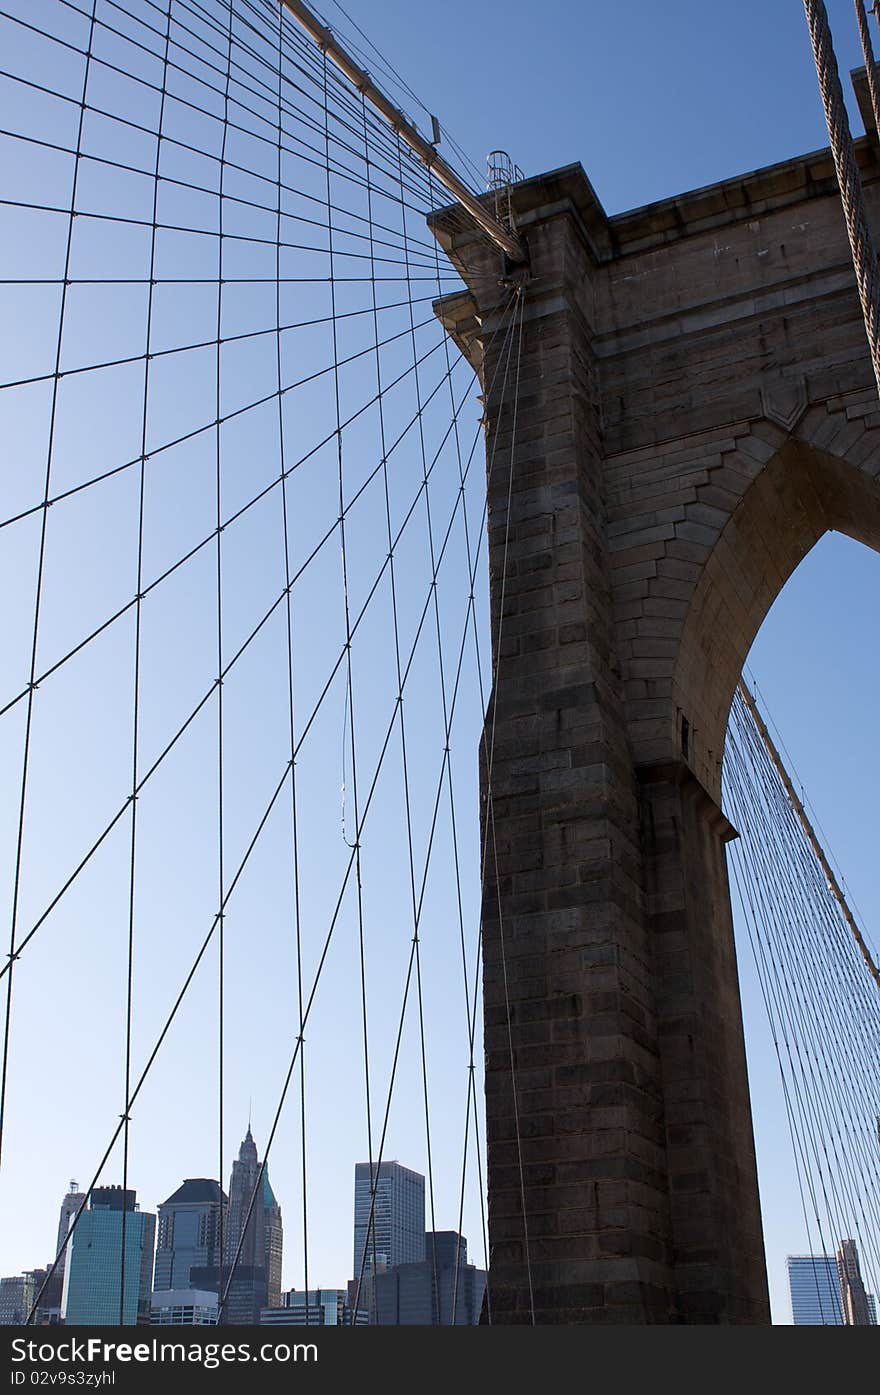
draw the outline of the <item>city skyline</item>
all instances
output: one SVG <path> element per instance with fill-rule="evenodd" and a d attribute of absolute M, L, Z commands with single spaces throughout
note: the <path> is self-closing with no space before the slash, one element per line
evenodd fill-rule
<path fill-rule="evenodd" d="M 472 1278 L 462 1282 L 461 1293 L 450 1276 L 437 1287 L 438 1270 L 469 1269 L 467 1240 L 452 1231 L 424 1231 L 424 1177 L 393 1159 L 380 1166 L 355 1163 L 352 1220 L 355 1258 L 363 1249 L 370 1205 L 369 1183 L 379 1173 L 376 1190 L 377 1244 L 386 1246 L 378 1257 L 379 1283 L 374 1290 L 370 1264 L 365 1262 L 363 1285 L 356 1267 L 348 1287 L 278 1288 L 275 1303 L 256 1304 L 271 1311 L 266 1324 L 327 1324 L 349 1322 L 354 1293 L 360 1293 L 359 1322 L 371 1322 L 370 1310 L 386 1323 L 399 1324 L 401 1284 L 407 1283 L 404 1307 L 421 1314 L 430 1302 L 430 1270 L 439 1294 L 441 1321 L 449 1321 L 454 1299 L 459 1322 L 477 1320 L 467 1315 L 478 1310 L 482 1288 L 474 1289 Z M 185 1178 L 173 1194 L 158 1204 L 155 1215 L 140 1211 L 133 1188 L 124 1197 L 120 1186 L 99 1187 L 90 1192 L 83 1246 L 97 1246 L 113 1267 L 113 1255 L 121 1246 L 121 1209 L 135 1220 L 126 1268 L 128 1321 L 133 1321 L 147 1294 L 153 1298 L 154 1322 L 171 1325 L 216 1321 L 216 1306 L 193 1310 L 192 1303 L 211 1298 L 202 1285 L 190 1281 L 188 1268 L 216 1252 L 218 1203 L 228 1207 L 228 1198 L 213 1178 Z M 832 1255 L 803 1254 L 786 1257 L 791 1325 L 877 1325 L 877 1296 L 864 1290 L 856 1242 L 843 1237 Z M 0 1276 L 0 1323 L 23 1322 L 48 1273 L 48 1266 Z M 71 1322 L 118 1321 L 119 1273 L 100 1281 L 90 1301 L 106 1314 L 97 1320 L 81 1296 L 75 1300 Z M 260 1170 L 250 1124 L 232 1170 L 253 1183 Z M 86 1196 L 72 1180 L 61 1204 L 57 1235 L 59 1250 L 77 1206 Z M 242 1247 L 242 1259 L 255 1258 L 256 1242 L 252 1225 L 250 1244 Z M 153 1235 L 156 1253 L 150 1263 L 148 1280 L 143 1257 Z M 238 1248 L 240 1229 L 227 1240 L 229 1260 Z M 253 1264 L 244 1268 L 246 1290 L 253 1284 Z M 420 1245 L 409 1220 L 421 1221 Z M 48 1290 L 39 1310 L 49 1309 Z M 82 1290 L 85 1277 L 80 1273 L 76 1283 Z"/>
<path fill-rule="evenodd" d="M 380 1165 L 355 1164 L 352 1230 L 355 1257 L 363 1251 L 372 1204 L 371 1183 L 374 1179 L 377 1244 L 375 1269 L 365 1261 L 345 1287 L 304 1289 L 281 1287 L 282 1230 L 280 1209 L 263 1168 L 262 1176 L 250 1122 L 231 1171 L 229 1196 L 210 1178 L 188 1178 L 152 1212 L 142 1210 L 135 1189 L 113 1184 L 81 1192 L 73 1181 L 62 1201 L 58 1229 L 59 1260 L 51 1280 L 49 1267 L 0 1278 L 0 1323 L 23 1323 L 43 1290 L 36 1313 L 37 1324 L 116 1325 L 122 1312 L 125 1325 L 149 1319 L 159 1325 L 216 1323 L 220 1293 L 228 1289 L 223 1324 L 347 1324 L 355 1310 L 357 1325 L 376 1321 L 398 1324 L 478 1322 L 486 1274 L 468 1262 L 467 1239 L 454 1231 L 425 1231 L 425 1177 L 392 1159 Z M 233 1274 L 216 1263 L 222 1230 L 225 1260 Z M 364 1301 L 356 1303 L 364 1274 Z"/>

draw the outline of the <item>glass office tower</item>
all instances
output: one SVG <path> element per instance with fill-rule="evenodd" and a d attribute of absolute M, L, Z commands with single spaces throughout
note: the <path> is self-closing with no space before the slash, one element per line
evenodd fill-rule
<path fill-rule="evenodd" d="M 191 1269 L 218 1265 L 221 1209 L 226 1207 L 226 1198 L 216 1180 L 203 1178 L 189 1178 L 158 1208 L 158 1230 L 153 1290 L 188 1290 L 191 1286 Z"/>
<path fill-rule="evenodd" d="M 388 1161 L 372 1167 L 369 1163 L 357 1163 L 355 1172 L 353 1277 L 357 1280 L 361 1275 L 372 1273 L 374 1259 L 377 1271 L 406 1263 L 417 1263 L 425 1259 L 425 1176 L 402 1166 L 398 1161 Z M 375 1178 L 375 1201 L 370 1225 L 372 1184 Z"/>
<path fill-rule="evenodd" d="M 861 1274 L 857 1246 L 853 1240 L 842 1241 L 834 1257 L 809 1255 L 789 1257 L 787 1261 L 793 1325 L 845 1325 L 849 1326 L 876 1325 L 877 1320 L 875 1295 L 865 1292 Z"/>
<path fill-rule="evenodd" d="M 63 1297 L 64 1320 L 67 1325 L 116 1325 L 120 1323 L 120 1304 L 122 1295 L 122 1324 L 136 1325 L 139 1314 L 149 1315 L 155 1238 L 155 1215 L 137 1210 L 135 1191 L 115 1186 L 92 1188 L 88 1208 L 81 1215 L 69 1242 Z M 125 1221 L 125 1258 L 123 1271 L 123 1216 Z"/>
<path fill-rule="evenodd" d="M 823 1256 L 789 1256 L 787 1262 L 792 1312 L 793 1325 L 844 1325 L 840 1288 L 836 1259 Z"/>

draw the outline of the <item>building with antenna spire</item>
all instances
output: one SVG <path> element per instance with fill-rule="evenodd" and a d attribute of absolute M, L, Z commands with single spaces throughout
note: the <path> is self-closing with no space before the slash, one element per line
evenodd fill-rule
<path fill-rule="evenodd" d="M 55 1254 L 61 1256 L 55 1275 L 63 1277 L 66 1258 L 66 1251 L 62 1254 L 62 1248 L 66 1240 L 71 1223 L 77 1212 L 86 1200 L 86 1193 L 80 1190 L 76 1180 L 72 1179 L 69 1184 L 69 1189 L 62 1202 L 60 1212 Z"/>

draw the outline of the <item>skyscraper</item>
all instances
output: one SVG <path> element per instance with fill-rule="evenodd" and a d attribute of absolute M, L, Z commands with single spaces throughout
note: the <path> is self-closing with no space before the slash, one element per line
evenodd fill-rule
<path fill-rule="evenodd" d="M 479 1323 L 487 1276 L 485 1271 L 468 1262 L 467 1239 L 456 1232 L 427 1232 L 426 1237 L 426 1263 L 431 1271 L 434 1293 L 431 1321 L 438 1325 L 475 1325 Z"/>
<path fill-rule="evenodd" d="M 355 1280 L 377 1269 L 422 1261 L 425 1256 L 425 1180 L 422 1175 L 403 1166 L 396 1160 L 378 1164 L 358 1163 L 355 1168 L 353 1276 Z M 375 1180 L 375 1202 L 372 1207 L 372 1226 L 370 1222 L 373 1185 Z"/>
<path fill-rule="evenodd" d="M 356 1302 L 370 1314 L 370 1321 L 379 1325 L 476 1325 L 479 1321 L 487 1274 L 467 1262 L 467 1240 L 457 1232 L 428 1232 L 425 1236 L 425 1260 L 403 1264 L 366 1275 L 360 1287 L 355 1280 L 349 1286 L 349 1304 Z"/>
<path fill-rule="evenodd" d="M 855 1241 L 849 1238 L 842 1240 L 837 1252 L 836 1261 L 839 1280 L 844 1324 L 849 1325 L 872 1325 L 868 1301 L 861 1274 L 858 1251 Z"/>
<path fill-rule="evenodd" d="M 222 1277 L 214 1267 L 193 1266 L 189 1274 L 192 1288 L 229 1288 L 220 1321 L 227 1324 L 259 1324 L 261 1308 L 280 1307 L 283 1234 L 281 1211 L 271 1187 L 267 1168 L 263 1172 L 262 1181 L 258 1186 L 260 1167 L 256 1146 L 249 1126 L 237 1158 L 232 1165 L 225 1231 Z M 235 1269 L 230 1282 L 229 1277 L 234 1263 Z"/>
<path fill-rule="evenodd" d="M 53 1322 L 60 1321 L 62 1304 L 64 1277 L 68 1255 L 68 1249 L 63 1247 L 73 1220 L 86 1198 L 86 1193 L 79 1190 L 77 1180 L 70 1180 L 69 1189 L 61 1204 L 55 1251 L 52 1257 L 53 1261 L 57 1260 L 54 1271 L 47 1280 L 42 1290 L 38 1320 Z"/>
<path fill-rule="evenodd" d="M 834 1259 L 827 1256 L 790 1256 L 787 1261 L 793 1325 L 876 1325 L 876 1306 L 874 1295 L 866 1293 L 863 1285 L 856 1245 L 852 1240 L 843 1240 Z"/>
<path fill-rule="evenodd" d="M 73 1218 L 86 1198 L 86 1194 L 78 1189 L 78 1184 L 76 1180 L 70 1180 L 69 1189 L 62 1202 L 60 1212 L 55 1254 L 54 1258 L 60 1254 L 68 1233 Z M 54 1278 L 63 1278 L 63 1274 L 66 1263 L 66 1250 L 61 1256 Z"/>
<path fill-rule="evenodd" d="M 20 1275 L 0 1278 L 0 1325 L 22 1325 L 26 1322 L 46 1274 L 45 1270 L 25 1271 Z"/>
<path fill-rule="evenodd" d="M 115 1187 L 94 1187 L 90 1192 L 88 1209 L 83 1211 L 69 1242 L 64 1285 L 63 1306 L 66 1325 L 117 1325 L 120 1321 L 120 1303 L 122 1295 L 122 1322 L 126 1325 L 136 1324 L 139 1314 L 149 1314 L 155 1238 L 155 1215 L 137 1210 L 136 1192 Z M 125 1259 L 123 1272 L 123 1216 L 125 1228 Z"/>
<path fill-rule="evenodd" d="M 218 1182 L 205 1178 L 189 1178 L 158 1208 L 157 1246 L 153 1290 L 188 1290 L 191 1286 L 190 1270 L 195 1267 L 218 1266 L 221 1209 L 226 1207 L 226 1198 Z"/>
<path fill-rule="evenodd" d="M 793 1325 L 843 1325 L 843 1319 L 838 1274 L 835 1260 L 822 1256 L 788 1256 L 787 1262 Z"/>

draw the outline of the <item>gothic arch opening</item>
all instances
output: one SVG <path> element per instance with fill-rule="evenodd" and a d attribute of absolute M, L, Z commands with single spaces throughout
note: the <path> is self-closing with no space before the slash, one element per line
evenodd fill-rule
<path fill-rule="evenodd" d="M 687 731 L 688 761 L 702 783 L 718 799 L 725 734 L 731 700 L 749 650 L 771 606 L 799 564 L 826 532 L 839 531 L 880 552 L 880 481 L 866 469 L 791 437 L 755 477 L 720 535 L 695 590 L 684 628 L 673 679 L 673 698 L 682 727 Z"/>

